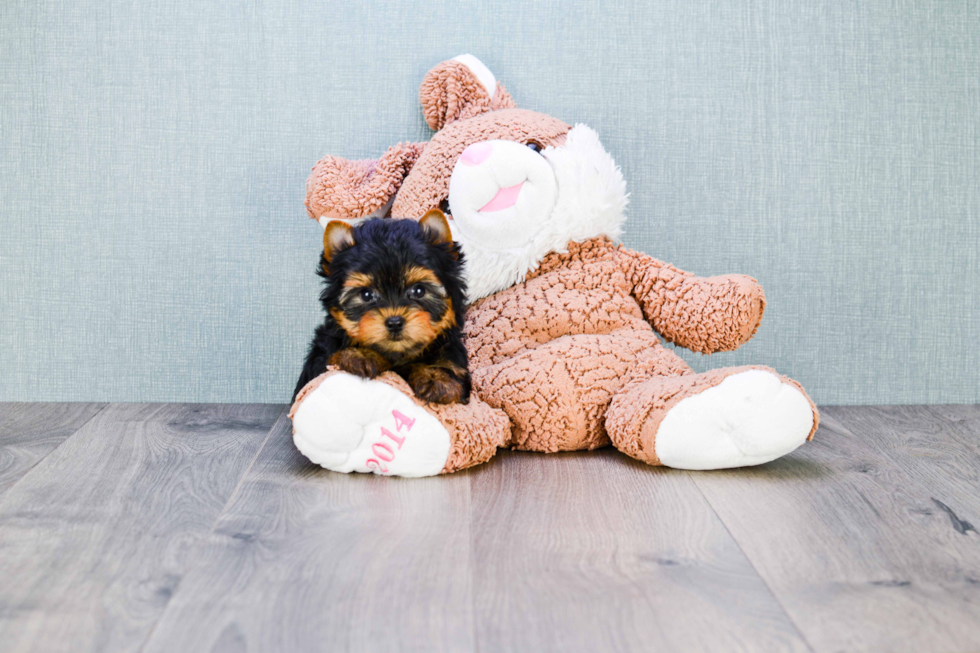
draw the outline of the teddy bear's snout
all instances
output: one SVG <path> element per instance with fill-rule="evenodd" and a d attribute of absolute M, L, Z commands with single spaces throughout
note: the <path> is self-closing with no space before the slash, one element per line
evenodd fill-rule
<path fill-rule="evenodd" d="M 521 142 L 505 140 L 474 142 L 461 151 L 450 178 L 448 202 L 453 217 L 454 231 L 465 250 L 468 245 L 471 250 L 478 245 L 485 250 L 512 250 L 526 245 L 549 219 L 557 198 L 557 183 L 554 171 L 546 158 Z"/>

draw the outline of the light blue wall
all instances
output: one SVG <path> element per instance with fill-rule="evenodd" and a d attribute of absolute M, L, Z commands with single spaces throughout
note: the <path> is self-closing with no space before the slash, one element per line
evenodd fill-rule
<path fill-rule="evenodd" d="M 626 243 L 702 275 L 741 271 L 760 279 L 770 303 L 759 335 L 739 352 L 707 358 L 685 355 L 698 369 L 744 362 L 769 364 L 801 381 L 820 403 L 978 402 L 980 394 L 980 3 L 959 1 L 701 0 L 560 3 L 524 0 L 484 4 L 469 2 L 184 2 L 3 0 L 0 17 L 0 400 L 286 401 L 319 314 L 314 269 L 321 231 L 303 213 L 303 182 L 313 162 L 326 153 L 369 158 L 397 141 L 429 138 L 416 98 L 424 71 L 443 59 L 468 51 L 485 61 L 521 105 L 594 126 L 623 168 L 633 196 Z"/>

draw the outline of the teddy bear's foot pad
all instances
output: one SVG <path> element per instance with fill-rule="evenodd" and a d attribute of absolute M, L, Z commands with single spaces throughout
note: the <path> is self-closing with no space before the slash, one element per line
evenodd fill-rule
<path fill-rule="evenodd" d="M 295 446 L 311 461 L 333 471 L 344 472 L 372 472 L 376 474 L 415 477 L 436 475 L 444 468 L 449 454 L 451 436 L 437 419 L 397 389 L 385 383 L 364 379 L 345 373 L 337 373 L 329 376 L 302 400 L 293 417 Z"/>
<path fill-rule="evenodd" d="M 674 468 L 696 470 L 720 469 L 763 464 L 793 451 L 806 440 L 813 427 L 814 414 L 807 397 L 795 387 L 782 381 L 777 375 L 765 370 L 752 369 L 728 376 L 721 383 L 680 401 L 667 412 L 657 430 L 655 443 L 657 456 L 662 464 Z"/>

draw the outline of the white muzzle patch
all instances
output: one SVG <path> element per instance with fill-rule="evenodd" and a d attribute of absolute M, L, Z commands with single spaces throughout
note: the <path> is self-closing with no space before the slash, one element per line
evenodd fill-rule
<path fill-rule="evenodd" d="M 557 184 L 554 172 L 544 157 L 522 144 L 510 141 L 495 140 L 473 144 L 463 152 L 456 164 L 450 180 L 449 201 L 455 228 L 465 242 L 479 242 L 483 248 L 491 250 L 508 250 L 526 247 L 551 214 L 557 197 Z"/>

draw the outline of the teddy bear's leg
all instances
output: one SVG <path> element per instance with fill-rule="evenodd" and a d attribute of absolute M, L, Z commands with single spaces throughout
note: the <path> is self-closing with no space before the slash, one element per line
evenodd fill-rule
<path fill-rule="evenodd" d="M 626 387 L 656 375 L 671 376 L 691 373 L 690 368 L 675 354 L 663 347 L 652 331 L 635 332 L 624 331 L 611 334 L 583 334 L 564 336 L 495 364 L 471 370 L 474 387 L 489 405 L 504 410 L 513 422 L 513 435 L 506 445 L 518 449 L 546 452 L 592 449 L 610 445 L 604 424 L 606 411 L 611 400 Z"/>
<path fill-rule="evenodd" d="M 762 464 L 787 454 L 812 437 L 817 428 L 819 417 L 816 407 L 798 383 L 760 365 L 721 369 L 670 378 L 653 378 L 633 386 L 613 399 L 606 415 L 606 427 L 613 444 L 624 453 L 650 464 L 695 470 L 718 469 Z"/>
<path fill-rule="evenodd" d="M 298 449 L 313 462 L 331 470 L 343 472 L 364 472 L 411 477 L 428 476 L 456 471 L 488 460 L 510 435 L 510 422 L 503 412 L 488 406 L 473 394 L 468 404 L 437 405 L 419 402 L 405 381 L 393 373 L 387 373 L 374 380 L 364 379 L 332 369 L 310 382 L 298 395 L 289 415 L 293 422 L 294 441 Z"/>

